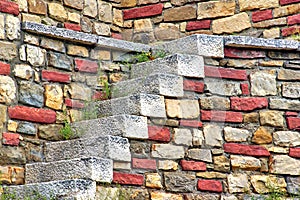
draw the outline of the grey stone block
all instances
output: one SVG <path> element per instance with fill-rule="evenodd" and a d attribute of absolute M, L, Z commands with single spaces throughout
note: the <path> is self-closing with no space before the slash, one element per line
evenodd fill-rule
<path fill-rule="evenodd" d="M 91 180 L 75 179 L 73 180 L 53 181 L 42 183 L 38 183 L 30 184 L 15 186 L 4 187 L 4 191 L 10 194 L 14 194 L 20 199 L 36 198 L 41 197 L 49 199 L 51 198 L 60 199 L 86 200 L 94 200 L 96 195 L 96 182 Z"/>
<path fill-rule="evenodd" d="M 153 73 L 162 73 L 175 74 L 188 77 L 192 77 L 203 78 L 204 76 L 204 60 L 202 56 L 194 55 L 177 54 L 173 54 L 161 59 L 156 59 L 150 62 L 146 62 L 137 64 L 132 66 L 131 69 L 131 78 L 144 77 L 149 75 Z"/>
<path fill-rule="evenodd" d="M 199 34 L 195 34 L 187 37 L 182 38 L 154 46 L 153 49 L 158 50 L 164 50 L 170 53 L 177 53 L 188 54 L 204 56 L 208 57 L 212 57 L 223 58 L 224 56 L 224 46 L 223 37 L 219 36 L 215 36 Z"/>
<path fill-rule="evenodd" d="M 80 130 L 81 137 L 96 137 L 106 135 L 111 135 L 120 136 L 128 138 L 139 139 L 148 139 L 148 134 L 147 119 L 146 117 L 131 115 L 127 115 L 117 115 L 96 119 L 77 122 L 72 124 L 72 128 L 76 131 Z"/>
<path fill-rule="evenodd" d="M 121 50 L 129 52 L 147 52 L 149 51 L 151 47 L 148 45 L 137 43 L 121 40 L 110 38 L 105 37 L 101 36 L 98 36 L 98 38 L 97 45 L 108 48 L 112 49 Z"/>
<path fill-rule="evenodd" d="M 88 44 L 93 45 L 97 44 L 98 38 L 98 36 L 81 32 L 66 29 L 62 28 L 58 28 L 53 26 L 49 26 L 37 23 L 29 22 L 25 22 L 23 23 L 22 24 L 22 29 L 25 31 L 38 34 L 65 40 L 74 41 L 84 44 Z"/>
<path fill-rule="evenodd" d="M 116 136 L 102 136 L 104 137 L 84 138 L 80 139 L 45 143 L 44 155 L 47 162 L 72 159 L 76 158 L 93 157 L 98 157 L 111 159 L 117 161 L 131 161 L 131 156 L 130 152 L 128 139 Z"/>
<path fill-rule="evenodd" d="M 184 92 L 183 91 L 183 78 L 180 76 L 169 74 L 154 74 L 146 77 L 133 79 L 119 82 L 113 85 L 112 90 L 112 98 L 122 97 L 134 94 L 142 93 L 155 94 L 166 96 L 175 97 L 182 97 Z"/>
<path fill-rule="evenodd" d="M 68 160 L 49 162 L 48 163 L 44 162 L 28 164 L 25 165 L 25 171 L 26 181 L 25 179 L 26 184 L 44 182 L 61 180 L 76 179 L 88 179 L 99 182 L 111 182 L 113 175 L 113 164 L 112 160 L 92 157 L 87 158 L 80 158 Z"/>
<path fill-rule="evenodd" d="M 123 97 L 118 98 L 104 101 L 100 101 L 97 106 L 98 106 L 99 110 L 99 117 L 109 116 L 116 115 L 125 114 L 136 115 L 140 115 L 150 117 L 166 118 L 166 114 L 164 101 L 164 97 L 162 96 L 150 94 L 145 94 L 141 93 L 141 94 L 134 95 Z"/>
<path fill-rule="evenodd" d="M 269 39 L 259 38 L 244 36 L 225 36 L 224 39 L 225 46 L 237 47 L 248 48 L 256 48 L 269 49 L 288 50 L 294 50 L 298 49 L 299 45 L 299 42 L 293 40 L 275 39 Z"/>

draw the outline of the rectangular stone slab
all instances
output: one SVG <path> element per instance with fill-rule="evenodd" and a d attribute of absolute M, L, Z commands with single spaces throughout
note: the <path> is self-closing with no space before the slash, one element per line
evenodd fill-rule
<path fill-rule="evenodd" d="M 118 161 L 127 161 L 127 162 L 131 161 L 131 156 L 129 148 L 130 144 L 129 145 L 128 139 L 116 136 L 102 136 L 104 137 L 85 138 L 63 141 L 53 142 L 49 142 L 45 143 L 44 155 L 47 162 L 63 160 L 67 160 L 76 158 L 87 157 L 97 157 L 106 158 Z"/>
<path fill-rule="evenodd" d="M 112 160 L 92 157 L 87 158 L 80 158 L 68 160 L 49 162 L 48 163 L 44 162 L 34 163 L 25 165 L 25 171 L 26 171 L 25 175 L 26 179 L 25 182 L 26 184 L 52 181 L 74 179 L 88 179 L 99 182 L 106 182 L 111 183 L 113 176 L 113 164 Z"/>
<path fill-rule="evenodd" d="M 192 77 L 203 78 L 204 76 L 204 60 L 202 56 L 195 55 L 177 54 L 173 54 L 159 59 L 159 58 L 149 62 L 147 62 L 136 64 L 131 66 L 131 78 L 144 77 L 154 73 L 161 73 L 174 74 L 188 77 Z"/>
<path fill-rule="evenodd" d="M 143 92 L 143 93 L 163 95 L 163 96 L 178 97 L 182 97 L 183 95 L 183 78 L 180 76 L 175 75 L 171 74 L 164 74 L 158 73 L 160 74 L 153 74 L 149 76 L 141 78 L 132 79 L 124 81 L 119 82 L 113 85 L 112 88 L 112 98 L 114 98 L 126 96 Z"/>
<path fill-rule="evenodd" d="M 20 199 L 30 198 L 34 198 L 36 196 L 33 194 L 38 194 L 38 195 L 48 199 L 53 198 L 65 197 L 75 199 L 92 199 L 95 197 L 96 189 L 96 182 L 91 180 L 75 179 L 71 180 L 53 181 L 42 183 L 38 183 L 30 184 L 15 186 L 4 187 L 4 191 L 10 194 L 14 194 Z"/>
<path fill-rule="evenodd" d="M 124 115 L 117 115 L 96 119 L 77 122 L 72 123 L 72 127 L 74 131 L 79 131 L 81 136 L 85 138 L 91 137 L 95 137 L 107 135 L 121 136 L 123 137 L 135 139 L 148 139 L 148 135 L 147 118 L 142 116 L 130 115 L 122 114 Z"/>

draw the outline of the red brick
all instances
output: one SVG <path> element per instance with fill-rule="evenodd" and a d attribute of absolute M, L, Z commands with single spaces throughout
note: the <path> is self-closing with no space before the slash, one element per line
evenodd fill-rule
<path fill-rule="evenodd" d="M 256 50 L 242 49 L 228 47 L 224 49 L 225 57 L 234 58 L 262 58 L 266 57 L 266 53 L 263 51 Z"/>
<path fill-rule="evenodd" d="M 9 75 L 10 73 L 10 64 L 4 63 L 5 62 L 0 62 L 0 75 Z"/>
<path fill-rule="evenodd" d="M 82 104 L 82 102 L 78 100 L 74 100 L 67 98 L 66 100 L 65 98 L 65 103 L 67 107 L 78 108 L 84 108 L 85 106 L 83 102 Z"/>
<path fill-rule="evenodd" d="M 198 180 L 198 182 L 197 186 L 198 190 L 205 191 L 216 192 L 220 193 L 223 192 L 222 184 L 221 181 L 213 180 Z"/>
<path fill-rule="evenodd" d="M 198 21 L 191 21 L 187 23 L 186 30 L 189 31 L 197 30 L 202 29 L 209 29 L 211 24 L 211 20 L 202 20 Z"/>
<path fill-rule="evenodd" d="M 170 141 L 170 132 L 169 128 L 165 127 L 155 126 L 148 126 L 148 134 L 149 140 L 153 140 L 157 141 L 168 142 Z"/>
<path fill-rule="evenodd" d="M 16 106 L 14 107 L 9 107 L 8 110 L 8 114 L 11 119 L 16 119 L 34 122 L 41 123 L 55 123 L 56 119 L 56 112 L 52 110 L 51 110 L 36 108 L 21 106 Z"/>
<path fill-rule="evenodd" d="M 288 4 L 300 2 L 300 0 L 280 0 L 280 5 L 287 5 Z"/>
<path fill-rule="evenodd" d="M 230 98 L 231 102 L 231 108 L 232 110 L 241 111 L 251 111 L 257 109 L 266 108 L 268 105 L 268 100 L 267 98 L 257 97 L 248 97 L 242 98 L 236 97 L 232 97 Z"/>
<path fill-rule="evenodd" d="M 181 163 L 182 169 L 182 170 L 193 171 L 206 171 L 206 164 L 204 162 L 200 162 L 192 161 L 181 160 L 180 165 Z"/>
<path fill-rule="evenodd" d="M 42 73 L 42 80 L 46 81 L 55 82 L 66 83 L 70 83 L 71 81 L 71 75 L 66 73 L 59 72 L 46 70 L 43 70 Z"/>
<path fill-rule="evenodd" d="M 198 128 L 203 126 L 203 125 L 201 121 L 193 120 L 180 120 L 180 126 L 184 126 Z"/>
<path fill-rule="evenodd" d="M 19 14 L 19 7 L 17 3 L 12 2 L 4 0 L 0 0 L 0 12 L 2 12 L 12 14 L 16 16 L 20 15 Z"/>
<path fill-rule="evenodd" d="M 76 58 L 75 61 L 75 70 L 82 72 L 84 72 L 97 73 L 98 71 L 98 63 L 94 61 L 87 60 L 81 59 Z"/>
<path fill-rule="evenodd" d="M 20 135 L 15 133 L 7 133 L 5 132 L 2 134 L 3 144 L 7 145 L 18 146 L 20 142 Z"/>
<path fill-rule="evenodd" d="M 184 90 L 197 92 L 199 93 L 203 93 L 204 91 L 204 83 L 199 81 L 189 80 L 184 80 L 183 84 L 184 88 Z"/>
<path fill-rule="evenodd" d="M 289 129 L 294 130 L 300 130 L 300 118 L 296 117 L 287 117 L 287 125 Z"/>
<path fill-rule="evenodd" d="M 287 111 L 285 114 L 285 116 L 293 117 L 297 117 L 298 115 L 298 113 L 296 112 Z"/>
<path fill-rule="evenodd" d="M 297 158 L 300 158 L 300 148 L 290 148 L 289 155 L 289 156 Z"/>
<path fill-rule="evenodd" d="M 250 93 L 249 88 L 249 84 L 247 83 L 241 83 L 240 85 L 242 92 L 243 95 L 249 95 Z"/>
<path fill-rule="evenodd" d="M 114 172 L 113 175 L 113 182 L 115 183 L 127 185 L 139 185 L 139 186 L 143 185 L 144 181 L 144 176 L 139 174 L 130 174 L 126 173 Z"/>
<path fill-rule="evenodd" d="M 144 169 L 151 169 L 156 170 L 156 160 L 148 159 L 144 159 L 132 158 L 132 166 L 133 168 Z"/>
<path fill-rule="evenodd" d="M 138 8 L 134 8 L 126 10 L 123 11 L 123 18 L 124 20 L 140 18 L 153 16 L 162 14 L 163 6 L 163 4 L 162 3 L 158 4 L 152 5 L 140 7 Z"/>
<path fill-rule="evenodd" d="M 272 11 L 273 10 L 262 10 L 264 11 L 260 11 L 252 12 L 252 20 L 253 22 L 257 22 L 266 20 L 271 19 L 273 18 Z"/>
<path fill-rule="evenodd" d="M 225 144 L 224 145 L 224 151 L 227 153 L 237 154 L 241 155 L 256 156 L 270 156 L 270 154 L 268 150 L 265 147 L 257 145 L 249 145 L 241 144 L 231 143 L 227 143 Z"/>
<path fill-rule="evenodd" d="M 300 26 L 291 26 L 293 27 L 283 28 L 282 31 L 282 36 L 287 36 L 295 34 L 299 34 L 300 32 Z"/>
<path fill-rule="evenodd" d="M 107 95 L 105 93 L 101 91 L 95 91 L 92 97 L 93 100 L 104 100 L 108 99 Z"/>
<path fill-rule="evenodd" d="M 118 33 L 112 33 L 111 36 L 112 38 L 122 40 L 122 35 Z"/>
<path fill-rule="evenodd" d="M 239 80 L 247 80 L 247 75 L 246 70 L 240 70 L 232 69 L 222 68 L 207 66 L 204 67 L 205 75 L 207 77 L 214 77 L 223 78 Z"/>
<path fill-rule="evenodd" d="M 287 24 L 288 22 L 288 25 L 300 24 L 300 14 L 295 15 L 289 16 L 288 17 L 287 21 L 288 20 Z"/>
<path fill-rule="evenodd" d="M 201 110 L 201 120 L 206 121 L 210 121 L 227 122 L 231 122 L 240 123 L 243 121 L 243 117 L 242 113 L 238 112 L 228 111 L 215 111 L 205 110 Z"/>
<path fill-rule="evenodd" d="M 69 23 L 65 22 L 64 25 L 65 28 L 68 29 L 76 31 L 81 31 L 81 26 L 78 24 Z"/>

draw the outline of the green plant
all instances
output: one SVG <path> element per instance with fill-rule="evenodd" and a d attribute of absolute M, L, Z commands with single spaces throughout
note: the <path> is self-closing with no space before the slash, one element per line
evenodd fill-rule
<path fill-rule="evenodd" d="M 73 131 L 70 124 L 66 119 L 64 122 L 64 126 L 61 128 L 59 132 L 62 137 L 66 140 L 68 140 L 72 138 L 74 138 L 75 133 Z"/>
<path fill-rule="evenodd" d="M 290 36 L 292 37 L 291 38 L 294 40 L 299 40 L 300 42 L 300 34 L 294 34 Z"/>
<path fill-rule="evenodd" d="M 102 80 L 103 87 L 103 91 L 105 95 L 106 100 L 107 99 L 110 98 L 111 93 L 111 89 L 109 84 L 107 80 L 103 81 Z"/>

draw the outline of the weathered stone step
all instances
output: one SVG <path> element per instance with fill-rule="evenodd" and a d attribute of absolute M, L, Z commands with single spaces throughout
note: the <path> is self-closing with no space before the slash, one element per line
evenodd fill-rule
<path fill-rule="evenodd" d="M 117 83 L 112 86 L 112 98 L 122 97 L 134 94 L 142 93 L 155 94 L 166 96 L 175 97 L 182 97 L 183 95 L 183 80 L 182 76 L 175 75 L 171 74 L 163 74 L 159 73 L 161 74 L 153 74 L 149 76 L 145 77 L 139 78 L 123 81 Z"/>
<path fill-rule="evenodd" d="M 156 59 L 152 61 L 132 65 L 131 70 L 131 78 L 144 77 L 154 73 L 161 73 L 174 74 L 188 77 L 192 77 L 203 78 L 204 76 L 204 60 L 202 56 L 194 55 L 178 54 L 174 54 L 160 59 Z"/>
<path fill-rule="evenodd" d="M 4 187 L 4 191 L 7 196 L 9 196 L 9 194 L 14 195 L 19 199 L 38 199 L 42 198 L 49 199 L 53 198 L 56 199 L 61 199 L 84 200 L 94 200 L 96 191 L 96 182 L 91 180 L 75 179 L 71 180 L 53 181 L 42 183 L 38 183 L 30 184 L 15 186 Z"/>
<path fill-rule="evenodd" d="M 50 162 L 55 161 L 72 159 L 76 158 L 91 157 L 108 158 L 117 161 L 124 161 L 131 162 L 131 156 L 129 147 L 130 145 L 128 139 L 116 136 L 107 136 L 90 138 L 82 138 L 73 140 L 69 140 L 56 142 L 51 142 L 45 143 L 45 147 L 44 154 L 46 162 Z"/>
<path fill-rule="evenodd" d="M 74 179 L 88 179 L 99 182 L 106 182 L 110 183 L 112 181 L 113 173 L 113 162 L 112 160 L 93 157 L 87 158 L 80 158 L 68 160 L 49 162 L 44 162 L 28 164 L 25 165 L 25 180 L 26 184 L 43 182 L 63 180 Z"/>
<path fill-rule="evenodd" d="M 130 115 L 122 114 L 124 115 L 117 115 L 106 117 L 95 119 L 76 122 L 72 123 L 73 130 L 83 138 L 95 137 L 107 135 L 120 136 L 132 139 L 147 139 L 148 135 L 147 118 L 142 116 Z"/>
<path fill-rule="evenodd" d="M 98 109 L 98 117 L 103 117 L 122 114 L 137 115 L 145 116 L 149 117 L 166 118 L 166 114 L 164 101 L 164 97 L 159 95 L 140 93 L 141 94 L 132 95 L 124 97 L 117 98 L 109 100 L 97 102 L 97 105 L 95 105 Z"/>

